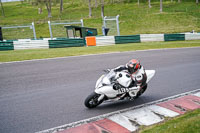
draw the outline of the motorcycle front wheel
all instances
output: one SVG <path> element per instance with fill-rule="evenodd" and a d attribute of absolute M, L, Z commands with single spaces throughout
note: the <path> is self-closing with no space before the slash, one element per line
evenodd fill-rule
<path fill-rule="evenodd" d="M 101 95 L 94 92 L 92 93 L 85 99 L 85 103 L 84 103 L 87 108 L 93 108 L 97 106 L 102 103 L 104 99 L 103 99 L 100 101 L 98 101 L 98 99 Z"/>

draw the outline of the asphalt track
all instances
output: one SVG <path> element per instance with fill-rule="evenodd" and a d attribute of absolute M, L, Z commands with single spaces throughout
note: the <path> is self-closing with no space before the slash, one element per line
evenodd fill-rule
<path fill-rule="evenodd" d="M 200 47 L 197 48 L 168 49 L 144 51 L 128 52 L 106 54 L 85 56 L 61 58 L 44 60 L 27 61 L 23 62 L 6 63 L 0 64 L 0 133 L 30 133 L 47 129 L 69 123 L 122 109 L 138 105 L 185 92 L 199 89 L 200 83 Z M 149 84 L 147 91 L 141 97 L 134 101 L 123 101 L 103 104 L 94 109 L 87 109 L 83 104 L 85 99 L 94 89 L 95 83 L 99 76 L 103 73 L 102 69 L 112 68 L 125 63 L 132 58 L 137 58 L 141 60 L 141 64 L 147 69 L 152 69 L 156 70 L 156 75 Z"/>

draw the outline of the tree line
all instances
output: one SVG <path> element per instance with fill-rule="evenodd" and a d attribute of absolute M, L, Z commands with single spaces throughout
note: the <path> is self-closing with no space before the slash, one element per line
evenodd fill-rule
<path fill-rule="evenodd" d="M 38 6 L 38 11 L 40 15 L 43 11 L 43 7 L 46 7 L 46 9 L 48 12 L 48 17 L 51 18 L 52 16 L 51 12 L 53 11 L 51 10 L 53 5 L 61 4 L 60 5 L 60 9 L 59 7 L 60 13 L 62 13 L 64 9 L 63 5 L 63 3 L 64 5 L 63 0 L 23 0 L 26 2 L 30 2 L 32 5 L 37 6 Z M 93 5 L 95 8 L 99 7 L 100 4 L 101 8 L 101 16 L 103 19 L 104 15 L 104 7 L 105 3 L 104 0 L 82 0 L 83 2 L 88 4 L 89 13 L 89 17 L 92 17 L 92 11 Z M 131 0 L 106 0 L 106 2 L 108 2 L 112 4 L 116 3 L 127 2 L 129 3 L 133 1 Z M 2 0 L 0 0 L 1 10 L 2 16 L 6 17 L 3 5 Z M 160 12 L 163 12 L 163 0 L 160 0 Z M 144 1 L 148 1 L 148 6 L 149 8 L 153 7 L 151 5 L 151 0 L 146 0 Z M 171 0 L 171 2 L 178 1 L 179 3 L 183 0 Z M 141 0 L 137 0 L 138 7 L 140 4 Z M 195 4 L 199 4 L 199 0 L 193 0 L 197 3 Z M 76 0 L 72 0 L 72 2 L 74 1 Z M 23 1 L 22 2 L 23 4 Z"/>

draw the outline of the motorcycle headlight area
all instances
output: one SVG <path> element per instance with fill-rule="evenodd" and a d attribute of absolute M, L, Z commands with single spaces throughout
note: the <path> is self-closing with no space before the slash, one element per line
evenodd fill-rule
<path fill-rule="evenodd" d="M 102 84 L 109 85 L 107 84 L 111 84 L 111 82 L 109 78 L 108 77 L 104 77 L 102 80 Z"/>
<path fill-rule="evenodd" d="M 96 84 L 95 88 L 98 88 L 96 89 L 103 87 L 103 86 L 111 84 L 111 83 L 110 79 L 106 76 L 102 75 L 98 80 Z"/>
<path fill-rule="evenodd" d="M 100 88 L 104 85 L 102 85 L 102 80 L 104 76 L 103 74 L 97 81 L 96 84 L 95 88 Z"/>

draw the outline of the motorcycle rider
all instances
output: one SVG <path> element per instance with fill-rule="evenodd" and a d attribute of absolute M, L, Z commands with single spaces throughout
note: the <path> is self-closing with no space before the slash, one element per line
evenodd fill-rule
<path fill-rule="evenodd" d="M 144 85 L 145 87 L 147 78 L 146 73 L 144 67 L 141 65 L 139 60 L 135 59 L 131 59 L 126 65 L 121 65 L 116 68 L 112 69 L 116 72 L 124 71 L 128 73 L 131 77 L 132 79 L 132 83 L 128 86 L 130 87 L 128 87 L 130 91 L 129 92 L 129 96 L 133 99 Z M 116 84 L 114 84 L 113 87 L 115 89 L 120 89 L 120 86 Z"/>

